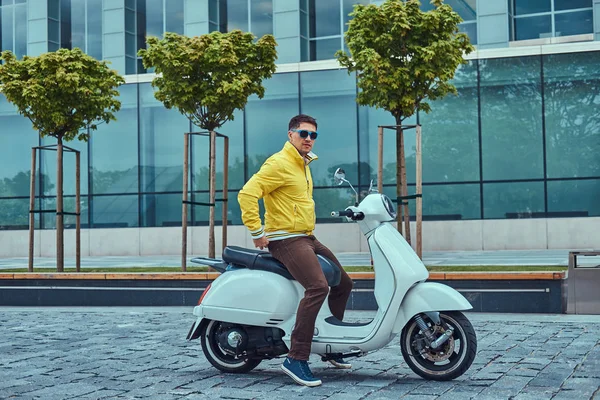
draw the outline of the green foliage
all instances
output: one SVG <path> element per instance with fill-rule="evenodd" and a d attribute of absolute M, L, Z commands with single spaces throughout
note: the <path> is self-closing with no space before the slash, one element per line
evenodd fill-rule
<path fill-rule="evenodd" d="M 154 68 L 158 76 L 153 80 L 152 85 L 156 88 L 155 97 L 168 108 L 175 107 L 195 124 L 203 129 L 212 130 L 221 126 L 228 120 L 233 120 L 234 109 L 244 109 L 249 95 L 256 94 L 262 99 L 265 90 L 261 83 L 263 79 L 270 78 L 275 71 L 276 43 L 273 35 L 265 35 L 255 43 L 253 34 L 235 30 L 227 33 L 213 32 L 209 34 L 191 38 L 174 33 L 166 33 L 163 40 L 153 37 L 147 39 L 148 48 L 138 51 L 146 68 Z"/>
<path fill-rule="evenodd" d="M 119 110 L 121 103 L 114 98 L 119 94 L 116 88 L 124 83 L 124 79 L 108 67 L 106 62 L 100 62 L 76 48 L 72 50 L 64 49 L 34 57 L 25 56 L 21 61 L 10 51 L 3 51 L 0 58 L 4 63 L 0 67 L 0 90 L 10 102 L 16 105 L 20 114 L 30 119 L 34 128 L 43 136 L 52 136 L 60 140 L 70 141 L 77 137 L 80 140 L 88 141 L 88 132 L 81 129 L 88 128 L 94 131 L 99 123 L 115 120 L 113 113 Z"/>
<path fill-rule="evenodd" d="M 429 112 L 431 108 L 425 99 L 433 100 L 441 98 L 450 93 L 456 93 L 456 88 L 449 82 L 454 76 L 457 67 L 465 62 L 463 56 L 474 50 L 467 35 L 458 32 L 458 25 L 462 21 L 459 15 L 448 5 L 443 4 L 441 0 L 432 0 L 436 8 L 427 12 L 421 12 L 419 0 L 388 0 L 380 6 L 372 5 L 356 5 L 345 37 L 350 55 L 342 51 L 337 51 L 336 56 L 341 65 L 357 73 L 359 92 L 357 96 L 357 103 L 384 109 L 392 114 L 398 123 L 411 116 L 418 110 Z"/>

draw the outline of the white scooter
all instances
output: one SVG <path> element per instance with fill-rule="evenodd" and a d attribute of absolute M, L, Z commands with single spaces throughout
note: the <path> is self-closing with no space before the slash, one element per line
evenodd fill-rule
<path fill-rule="evenodd" d="M 445 284 L 426 282 L 429 272 L 411 247 L 390 223 L 396 216 L 393 204 L 387 195 L 371 192 L 359 204 L 331 214 L 358 222 L 362 232 L 367 238 L 374 265 L 375 277 L 374 295 L 378 306 L 374 319 L 367 323 L 342 322 L 333 317 L 325 300 L 316 320 L 311 352 L 320 355 L 323 361 L 338 358 L 359 357 L 385 346 L 399 333 L 402 356 L 415 373 L 426 379 L 437 380 L 450 380 L 460 376 L 470 367 L 476 355 L 477 343 L 476 335 L 470 321 L 458 310 L 469 310 L 473 306 L 459 293 Z M 304 294 L 304 289 L 289 273 L 284 266 L 267 252 L 230 246 L 223 251 L 223 259 L 195 258 L 192 262 L 210 266 L 223 273 L 206 288 L 193 312 L 197 319 L 188 333 L 187 340 L 200 338 L 202 349 L 209 362 L 223 372 L 241 373 L 250 371 L 264 359 L 269 359 L 286 354 L 289 350 L 298 305 Z M 340 278 L 339 267 L 320 255 L 319 260 L 330 286 L 338 285 Z M 335 177 L 338 184 L 347 183 L 354 189 L 346 179 L 343 170 L 337 169 Z"/>

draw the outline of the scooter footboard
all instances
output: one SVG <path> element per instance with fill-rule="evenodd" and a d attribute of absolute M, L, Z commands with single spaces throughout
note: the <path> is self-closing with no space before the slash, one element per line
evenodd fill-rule
<path fill-rule="evenodd" d="M 408 291 L 403 300 L 400 307 L 393 330 L 394 333 L 399 333 L 408 321 L 414 316 L 419 313 L 441 311 L 452 311 L 469 310 L 473 308 L 467 299 L 454 289 L 446 285 L 432 282 L 424 282 L 414 286 Z"/>

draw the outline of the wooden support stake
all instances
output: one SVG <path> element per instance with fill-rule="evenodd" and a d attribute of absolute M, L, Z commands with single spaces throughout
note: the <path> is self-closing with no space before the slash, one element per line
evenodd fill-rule
<path fill-rule="evenodd" d="M 416 194 L 421 195 L 422 193 L 422 152 L 421 143 L 422 139 L 421 132 L 421 126 L 417 124 L 416 129 Z M 416 226 L 417 242 L 416 246 L 417 250 L 417 254 L 422 260 L 422 197 L 416 197 Z"/>
<path fill-rule="evenodd" d="M 80 183 L 80 152 L 76 152 L 76 216 L 76 272 L 80 272 L 81 262 L 81 210 Z"/>
<path fill-rule="evenodd" d="M 227 238 L 228 216 L 228 169 L 229 147 L 229 139 L 226 135 L 224 138 L 224 150 L 223 163 L 224 167 L 223 174 L 223 192 L 222 215 L 222 249 L 224 250 L 227 245 Z"/>
<path fill-rule="evenodd" d="M 209 170 L 210 174 L 209 181 L 209 203 L 214 204 L 209 209 L 209 234 L 208 257 L 211 258 L 215 258 L 215 234 L 214 230 L 215 224 L 215 205 L 214 207 L 216 188 L 216 173 L 215 169 L 216 159 L 215 152 L 216 154 L 216 134 L 214 130 L 210 130 L 209 162 Z"/>
<path fill-rule="evenodd" d="M 34 147 L 32 150 L 31 168 L 30 179 L 30 197 L 29 212 L 30 210 L 29 219 L 29 256 L 28 271 L 33 273 L 34 251 L 34 235 L 35 215 L 33 211 L 35 210 L 35 181 L 36 159 L 36 150 Z"/>
<path fill-rule="evenodd" d="M 383 142 L 384 128 L 380 126 L 378 129 L 378 160 L 377 183 L 377 189 L 379 193 L 383 193 Z"/>
<path fill-rule="evenodd" d="M 188 209 L 186 201 L 188 201 L 188 183 L 189 149 L 189 134 L 185 133 L 184 136 L 183 172 L 182 213 L 182 244 L 181 263 L 181 267 L 182 271 L 186 272 L 187 260 L 187 231 Z"/>

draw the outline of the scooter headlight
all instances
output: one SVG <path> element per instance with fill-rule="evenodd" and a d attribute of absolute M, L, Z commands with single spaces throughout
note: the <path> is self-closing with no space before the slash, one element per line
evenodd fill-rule
<path fill-rule="evenodd" d="M 391 218 L 396 218 L 397 214 L 394 206 L 393 203 L 390 198 L 386 195 L 383 194 L 381 195 L 384 206 Z"/>

